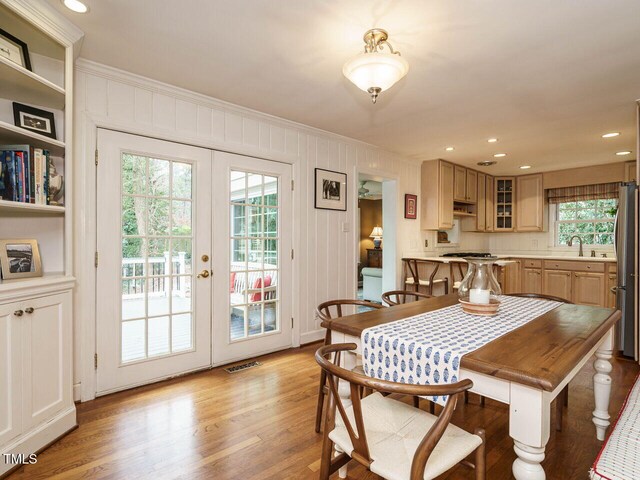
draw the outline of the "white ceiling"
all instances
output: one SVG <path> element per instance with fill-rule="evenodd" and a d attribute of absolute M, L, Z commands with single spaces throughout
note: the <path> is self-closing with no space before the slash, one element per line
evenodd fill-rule
<path fill-rule="evenodd" d="M 68 11 L 59 0 L 47 0 L 86 32 L 80 56 L 254 109 L 375 144 L 416 159 L 444 158 L 470 166 L 501 151 L 509 154 L 487 172 L 514 174 L 523 163 L 535 166 L 529 172 L 635 159 L 635 100 L 640 98 L 640 2 L 636 0 L 395 0 L 391 1 L 353 0 L 85 0 L 91 11 L 83 16 Z M 377 105 L 341 75 L 343 62 L 363 49 L 362 34 L 372 26 L 388 29 L 391 43 L 411 64 L 408 75 L 379 99 Z M 609 131 L 622 131 L 621 137 L 605 140 L 600 135 Z M 615 157 L 615 151 L 634 150 L 632 157 Z M 498 144 L 487 144 L 488 137 L 499 137 Z M 455 152 L 444 152 L 447 145 L 455 145 Z"/>

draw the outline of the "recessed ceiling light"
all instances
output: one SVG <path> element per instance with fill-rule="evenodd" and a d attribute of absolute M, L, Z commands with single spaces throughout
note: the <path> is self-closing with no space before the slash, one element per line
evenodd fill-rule
<path fill-rule="evenodd" d="M 495 143 L 499 140 L 496 138 L 490 138 L 486 141 L 489 143 Z"/>
<path fill-rule="evenodd" d="M 450 146 L 448 147 L 446 147 L 445 150 L 448 151 L 452 151 L 456 148 Z"/>
<path fill-rule="evenodd" d="M 529 169 L 532 167 L 529 165 L 523 165 L 519 167 L 521 168 L 520 169 L 526 170 L 524 169 Z"/>
<path fill-rule="evenodd" d="M 479 166 L 491 166 L 497 163 L 496 161 L 483 161 L 476 164 Z"/>
<path fill-rule="evenodd" d="M 498 158 L 500 157 L 504 157 L 508 154 L 504 153 L 496 153 L 498 154 L 494 154 L 494 157 Z"/>
<path fill-rule="evenodd" d="M 615 155 L 622 156 L 628 155 L 632 153 L 631 151 L 620 151 L 615 153 L 617 154 Z"/>
<path fill-rule="evenodd" d="M 609 138 L 618 136 L 621 134 L 618 132 L 611 132 L 602 135 L 602 138 Z"/>
<path fill-rule="evenodd" d="M 85 4 L 78 0 L 63 0 L 64 5 L 71 10 L 77 13 L 85 13 L 88 11 L 88 7 Z"/>

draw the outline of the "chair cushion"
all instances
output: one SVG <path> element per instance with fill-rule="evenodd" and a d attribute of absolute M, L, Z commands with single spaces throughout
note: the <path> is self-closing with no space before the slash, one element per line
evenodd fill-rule
<path fill-rule="evenodd" d="M 363 420 L 372 463 L 370 467 L 371 471 L 389 480 L 408 480 L 415 451 L 429 429 L 438 418 L 426 412 L 376 392 L 362 399 Z M 450 423 L 443 436 L 434 449 L 426 466 L 424 480 L 432 479 L 454 466 L 475 450 L 482 442 L 481 437 L 469 433 Z M 335 428 L 329 435 L 331 440 L 349 455 L 353 452 L 353 447 L 342 418 L 338 413 Z M 355 429 L 353 408 L 349 407 L 345 411 Z"/>
<path fill-rule="evenodd" d="M 365 267 L 367 268 L 363 268 L 361 272 L 363 276 L 378 277 L 382 278 L 383 270 L 382 268 Z"/>
<path fill-rule="evenodd" d="M 427 286 L 431 284 L 429 280 L 425 280 L 419 279 L 419 284 L 423 286 Z M 407 284 L 414 284 L 414 280 L 411 276 L 405 280 L 406 285 Z M 441 283 L 445 281 L 445 279 L 434 279 L 434 284 L 439 283 Z"/>

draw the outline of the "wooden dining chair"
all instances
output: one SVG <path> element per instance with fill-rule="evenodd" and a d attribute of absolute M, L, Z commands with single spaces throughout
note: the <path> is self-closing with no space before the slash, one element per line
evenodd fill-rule
<path fill-rule="evenodd" d="M 440 278 L 436 278 L 439 268 L 445 263 L 437 260 L 428 260 L 416 258 L 402 258 L 403 266 L 404 290 L 409 290 L 408 286 L 412 286 L 414 291 L 419 292 L 421 285 L 425 287 L 429 295 L 433 295 L 433 289 L 434 285 L 443 284 L 445 294 L 449 294 L 449 281 L 448 277 Z M 431 266 L 430 274 L 428 271 Z M 424 277 L 420 276 L 424 273 Z"/>
<path fill-rule="evenodd" d="M 556 399 L 556 431 L 562 431 L 563 415 L 563 408 L 568 406 L 569 387 L 567 386 L 560 393 Z M 510 293 L 509 296 L 522 297 L 527 298 L 549 300 L 569 304 L 573 304 L 569 300 L 559 297 L 545 294 L 531 293 Z"/>
<path fill-rule="evenodd" d="M 410 480 L 427 480 L 435 478 L 460 463 L 475 469 L 475 480 L 486 479 L 485 436 L 484 430 L 478 429 L 472 434 L 452 424 L 451 419 L 460 395 L 474 384 L 467 379 L 452 384 L 430 385 L 405 384 L 375 379 L 339 367 L 341 353 L 356 350 L 356 343 L 323 346 L 315 354 L 316 360 L 326 374 L 329 387 L 329 403 L 326 416 L 319 479 L 324 480 L 351 460 L 355 460 L 373 473 L 387 479 Z M 436 416 L 384 395 L 379 392 L 426 396 L 449 396 L 440 414 Z M 349 384 L 351 396 L 351 405 L 346 407 L 338 393 L 338 379 Z M 358 395 L 361 388 L 371 388 L 377 392 L 363 398 Z M 468 462 L 465 458 L 475 452 L 475 464 Z M 333 362 L 328 358 L 333 353 Z"/>
<path fill-rule="evenodd" d="M 373 309 L 379 309 L 386 308 L 381 304 L 363 300 L 349 299 L 340 299 L 336 300 L 332 300 L 321 303 L 316 309 L 316 315 L 322 321 L 342 317 L 345 309 L 351 307 L 351 310 L 355 308 L 362 307 Z M 322 369 L 320 378 L 315 427 L 315 432 L 320 432 L 321 427 L 323 410 L 325 397 L 328 392 L 326 373 Z M 326 329 L 324 345 L 331 345 L 331 331 Z M 348 311 L 347 314 L 355 313 L 355 311 Z"/>
<path fill-rule="evenodd" d="M 414 291 L 400 290 L 394 290 L 392 291 L 384 292 L 381 296 L 382 301 L 390 306 L 394 306 L 424 299 L 432 298 L 434 296 L 423 293 Z"/>

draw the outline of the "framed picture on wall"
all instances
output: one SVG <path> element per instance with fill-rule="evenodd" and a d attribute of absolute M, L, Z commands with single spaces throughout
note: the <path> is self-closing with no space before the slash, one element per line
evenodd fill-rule
<path fill-rule="evenodd" d="M 346 201 L 347 197 L 347 174 L 318 168 L 315 168 L 315 208 L 331 210 L 346 211 L 347 207 Z"/>
<path fill-rule="evenodd" d="M 16 64 L 27 69 L 27 70 L 32 71 L 30 59 L 27 44 L 10 34 L 4 30 L 0 29 L 0 56 L 7 59 Z"/>
<path fill-rule="evenodd" d="M 3 279 L 11 279 L 43 276 L 40 255 L 37 240 L 33 239 L 2 239 L 0 242 L 0 266 Z"/>
<path fill-rule="evenodd" d="M 411 194 L 405 194 L 405 202 L 404 219 L 417 219 L 417 195 Z"/>

